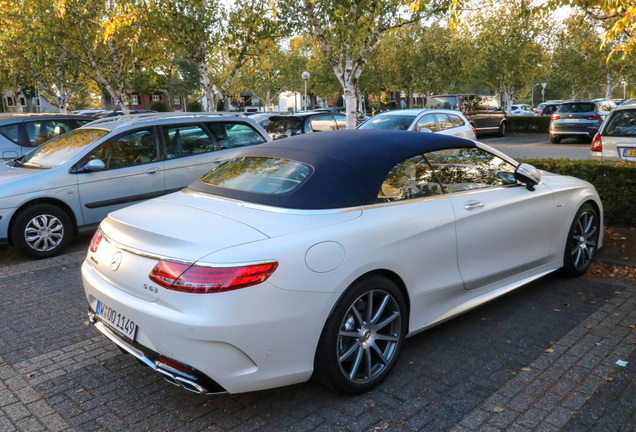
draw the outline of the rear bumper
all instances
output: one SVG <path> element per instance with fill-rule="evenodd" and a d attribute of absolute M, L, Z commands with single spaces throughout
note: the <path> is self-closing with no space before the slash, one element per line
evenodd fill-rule
<path fill-rule="evenodd" d="M 121 336 L 107 327 L 93 311 L 89 310 L 88 314 L 89 320 L 95 327 L 99 331 L 124 351 L 133 356 L 143 365 L 150 368 L 159 373 L 170 383 L 178 386 L 195 393 L 210 395 L 228 393 L 225 389 L 209 377 L 193 368 L 188 372 L 178 370 L 162 361 L 159 354 L 123 336 Z"/>

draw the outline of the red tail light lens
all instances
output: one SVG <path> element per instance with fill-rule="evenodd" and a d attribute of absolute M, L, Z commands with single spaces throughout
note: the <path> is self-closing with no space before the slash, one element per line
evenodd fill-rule
<path fill-rule="evenodd" d="M 591 144 L 591 151 L 594 152 L 602 152 L 602 140 L 600 134 L 601 133 L 596 133 Z"/>
<path fill-rule="evenodd" d="M 269 278 L 278 267 L 278 262 L 273 262 L 231 267 L 210 267 L 182 264 L 165 261 L 159 261 L 148 276 L 152 281 L 165 288 L 176 291 L 192 293 L 216 293 L 238 289 L 260 284 Z"/>
<path fill-rule="evenodd" d="M 96 253 L 94 252 L 96 252 L 101 241 L 103 236 L 101 229 L 97 229 L 91 240 L 89 247 L 90 252 Z"/>
<path fill-rule="evenodd" d="M 551 115 L 550 119 L 553 120 L 558 120 L 560 117 L 560 115 L 552 114 L 554 115 Z"/>
<path fill-rule="evenodd" d="M 600 119 L 600 115 L 596 114 L 597 115 L 590 115 L 584 116 L 585 119 L 592 120 L 598 120 Z"/>

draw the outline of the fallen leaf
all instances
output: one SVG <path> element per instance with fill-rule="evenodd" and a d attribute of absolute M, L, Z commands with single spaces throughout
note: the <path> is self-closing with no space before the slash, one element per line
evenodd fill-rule
<path fill-rule="evenodd" d="M 493 407 L 493 412 L 499 413 L 504 411 L 504 408 L 500 407 L 495 407 L 494 409 Z"/>
<path fill-rule="evenodd" d="M 592 329 L 593 327 L 589 325 L 585 326 L 586 329 Z"/>
<path fill-rule="evenodd" d="M 84 391 L 84 390 L 85 389 L 81 388 L 77 390 L 76 393 L 80 393 Z"/>
<path fill-rule="evenodd" d="M 544 351 L 550 353 L 554 352 L 554 349 L 550 348 L 548 349 L 547 349 Z"/>
<path fill-rule="evenodd" d="M 32 377 L 35 375 L 33 372 L 29 372 L 28 374 L 27 372 L 27 377 L 31 378 Z"/>
<path fill-rule="evenodd" d="M 520 369 L 523 371 L 529 371 L 533 370 L 529 367 L 524 367 Z"/>
<path fill-rule="evenodd" d="M 606 376 L 603 376 L 603 379 L 606 381 L 613 381 L 614 379 L 614 378 Z"/>
<path fill-rule="evenodd" d="M 557 343 L 554 341 L 550 341 L 549 343 L 550 345 L 554 345 Z"/>

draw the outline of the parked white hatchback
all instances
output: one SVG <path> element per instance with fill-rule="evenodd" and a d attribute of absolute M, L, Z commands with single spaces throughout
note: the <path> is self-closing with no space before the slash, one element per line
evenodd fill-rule
<path fill-rule="evenodd" d="M 84 231 L 94 231 L 99 223 L 109 212 L 131 204 L 179 190 L 246 146 L 264 143 L 270 140 L 268 134 L 252 120 L 234 116 L 182 114 L 171 113 L 116 117 L 93 122 L 58 137 L 18 158 L 0 164 L 0 245 L 11 245 L 26 255 L 35 258 L 45 258 L 59 254 L 68 244 L 74 234 Z"/>
<path fill-rule="evenodd" d="M 348 130 L 295 136 L 246 149 L 182 191 L 110 213 L 92 239 L 82 272 L 90 320 L 107 338 L 176 385 L 198 393 L 237 393 L 299 383 L 314 375 L 325 384 L 345 393 L 361 393 L 378 385 L 393 369 L 405 338 L 560 268 L 571 277 L 585 272 L 602 240 L 602 205 L 593 186 L 581 180 L 537 171 L 475 141 L 435 134 L 404 131 Z"/>
<path fill-rule="evenodd" d="M 358 127 L 358 129 L 402 130 L 432 132 L 464 138 L 471 139 L 476 139 L 475 129 L 465 117 L 460 112 L 451 110 L 431 109 L 404 109 L 390 111 L 378 114 L 372 117 Z"/>
<path fill-rule="evenodd" d="M 599 131 L 593 139 L 590 154 L 590 159 L 605 161 L 619 161 L 623 160 L 636 161 L 636 105 L 620 105 L 608 114 Z"/>

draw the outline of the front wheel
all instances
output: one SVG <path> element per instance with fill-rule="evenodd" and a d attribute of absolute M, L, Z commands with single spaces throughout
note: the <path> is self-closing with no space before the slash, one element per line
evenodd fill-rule
<path fill-rule="evenodd" d="M 563 274 L 570 277 L 576 277 L 582 275 L 589 267 L 596 252 L 600 233 L 600 221 L 598 213 L 594 207 L 586 202 L 578 211 L 571 226 L 566 243 L 564 255 L 564 265 L 562 269 Z"/>
<path fill-rule="evenodd" d="M 503 123 L 502 121 L 499 127 L 498 134 L 499 137 L 504 137 L 506 132 L 506 122 L 504 121 Z"/>
<path fill-rule="evenodd" d="M 357 394 L 371 390 L 386 378 L 395 364 L 403 343 L 407 327 L 406 308 L 402 294 L 396 285 L 385 276 L 375 275 L 356 282 L 343 295 L 324 327 L 317 350 L 315 362 L 315 375 L 324 384 L 344 393 Z"/>
<path fill-rule="evenodd" d="M 47 258 L 58 255 L 70 242 L 72 234 L 72 222 L 67 213 L 58 207 L 50 204 L 37 204 L 23 210 L 16 215 L 11 231 L 11 243 L 16 249 L 25 255 L 37 259 Z"/>

